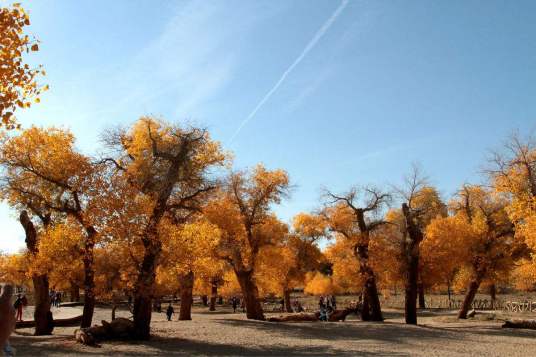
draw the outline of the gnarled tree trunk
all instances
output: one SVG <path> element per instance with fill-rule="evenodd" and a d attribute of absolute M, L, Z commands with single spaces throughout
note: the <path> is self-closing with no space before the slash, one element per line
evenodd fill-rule
<path fill-rule="evenodd" d="M 75 302 L 79 302 L 80 300 L 80 291 L 79 287 L 75 282 L 71 281 L 70 284 L 70 297 L 71 301 Z"/>
<path fill-rule="evenodd" d="M 422 282 L 420 282 L 417 287 L 418 289 L 418 296 L 419 308 L 422 309 L 426 309 L 425 296 L 424 286 Z"/>
<path fill-rule="evenodd" d="M 156 262 L 161 249 L 161 243 L 154 238 L 145 238 L 143 241 L 145 248 L 144 256 L 135 286 L 134 297 L 134 305 L 133 314 L 136 338 L 146 340 L 150 338 L 150 326 L 152 310 L 152 305 L 153 291 L 156 273 Z M 156 227 L 152 233 L 156 236 Z"/>
<path fill-rule="evenodd" d="M 86 230 L 87 235 L 84 247 L 83 256 L 84 280 L 84 302 L 81 326 L 82 328 L 91 327 L 95 304 L 95 296 L 94 289 L 95 289 L 93 264 L 94 260 L 94 250 L 95 240 L 97 233 L 93 227 L 87 227 Z"/>
<path fill-rule="evenodd" d="M 361 317 L 362 321 L 370 321 L 370 308 L 368 296 L 366 292 L 363 292 L 362 295 L 362 301 L 363 303 L 361 311 Z"/>
<path fill-rule="evenodd" d="M 211 293 L 210 300 L 209 311 L 215 311 L 216 309 L 215 307 L 218 294 L 218 286 L 216 283 L 212 283 L 211 288 Z"/>
<path fill-rule="evenodd" d="M 191 309 L 193 301 L 193 293 L 194 277 L 194 273 L 191 271 L 182 277 L 181 288 L 181 302 L 180 307 L 179 320 L 191 320 Z"/>
<path fill-rule="evenodd" d="M 362 312 L 361 316 L 364 321 L 383 321 L 383 317 L 377 288 L 375 275 L 372 269 L 368 263 L 369 257 L 369 249 L 368 244 L 360 244 L 355 248 L 355 253 L 359 261 L 360 269 L 360 273 L 365 279 L 365 298 L 369 306 L 370 315 Z"/>
<path fill-rule="evenodd" d="M 284 294 L 284 300 L 285 308 L 286 312 L 290 313 L 293 312 L 291 304 L 291 290 L 289 289 L 285 289 Z"/>
<path fill-rule="evenodd" d="M 460 309 L 458 314 L 458 318 L 463 319 L 467 319 L 467 314 L 475 297 L 481 283 L 483 275 L 481 272 L 475 279 L 471 280 L 465 297 L 462 305 Z"/>
<path fill-rule="evenodd" d="M 424 237 L 422 231 L 415 221 L 412 212 L 407 204 L 403 202 L 402 207 L 402 211 L 404 216 L 407 239 L 402 246 L 405 259 L 406 259 L 406 267 L 405 298 L 405 320 L 407 324 L 417 324 L 417 307 L 419 260 L 419 246 Z"/>
<path fill-rule="evenodd" d="M 35 328 L 34 335 L 50 335 L 53 330 L 53 324 L 52 313 L 50 310 L 49 283 L 47 274 L 33 274 L 32 279 L 34 290 L 35 305 L 34 314 Z M 26 239 L 25 239 L 27 247 L 31 254 L 34 255 L 38 253 L 37 232 L 26 210 L 20 213 L 20 221 L 25 231 Z"/>
<path fill-rule="evenodd" d="M 496 285 L 494 284 L 493 283 L 490 287 L 490 292 L 491 304 L 491 308 L 494 309 L 495 309 L 496 301 Z"/>
<path fill-rule="evenodd" d="M 246 310 L 246 315 L 248 319 L 265 320 L 265 319 L 261 303 L 259 299 L 259 295 L 257 285 L 256 285 L 252 270 L 245 270 L 241 271 L 235 271 L 238 280 L 240 285 L 245 302 Z"/>

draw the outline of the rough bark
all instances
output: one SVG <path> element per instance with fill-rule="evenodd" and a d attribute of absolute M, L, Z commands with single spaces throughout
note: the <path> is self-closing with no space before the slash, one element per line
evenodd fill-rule
<path fill-rule="evenodd" d="M 361 312 L 361 317 L 362 321 L 370 321 L 370 308 L 368 296 L 364 291 L 362 295 L 363 299 L 363 304 Z"/>
<path fill-rule="evenodd" d="M 291 293 L 290 289 L 285 289 L 284 294 L 284 299 L 285 311 L 289 313 L 293 312 L 291 304 Z"/>
<path fill-rule="evenodd" d="M 218 285 L 214 283 L 213 283 L 211 287 L 211 291 L 210 302 L 209 311 L 214 311 L 216 310 L 215 305 L 216 307 L 216 302 L 218 294 Z"/>
<path fill-rule="evenodd" d="M 52 314 L 50 310 L 49 283 L 47 274 L 32 274 L 32 281 L 34 289 L 35 308 L 34 313 L 35 328 L 34 335 L 50 335 L 53 330 Z M 28 250 L 33 255 L 38 254 L 38 247 L 37 232 L 34 225 L 26 211 L 22 211 L 20 215 L 20 221 L 25 231 L 26 239 L 25 239 Z"/>
<path fill-rule="evenodd" d="M 259 299 L 259 295 L 258 290 L 253 274 L 253 270 L 246 270 L 244 271 L 236 271 L 237 278 L 239 282 L 245 302 L 246 310 L 246 315 L 248 319 L 261 320 L 265 320 L 265 319 L 261 303 Z"/>
<path fill-rule="evenodd" d="M 494 309 L 496 304 L 496 285 L 494 284 L 493 283 L 490 287 L 490 292 L 491 304 L 491 308 Z"/>
<path fill-rule="evenodd" d="M 355 251 L 359 261 L 360 269 L 360 273 L 365 279 L 365 298 L 369 307 L 366 312 L 362 312 L 361 316 L 364 321 L 383 321 L 383 317 L 377 288 L 375 275 L 372 269 L 368 263 L 369 259 L 369 249 L 368 244 L 360 244 Z"/>
<path fill-rule="evenodd" d="M 71 281 L 70 284 L 70 298 L 72 302 L 79 302 L 80 300 L 80 289 L 78 285 L 75 282 Z"/>
<path fill-rule="evenodd" d="M 481 278 L 477 276 L 477 278 L 472 280 L 469 285 L 467 292 L 462 305 L 460 309 L 458 314 L 458 318 L 462 319 L 466 319 L 467 318 L 467 314 L 470 308 L 476 294 L 481 283 Z"/>
<path fill-rule="evenodd" d="M 94 260 L 94 248 L 97 231 L 92 227 L 86 227 L 86 233 L 87 235 L 84 247 L 83 256 L 84 280 L 84 298 L 83 315 L 81 324 L 81 328 L 91 327 L 95 304 L 95 295 L 94 290 L 95 288 L 93 264 Z"/>
<path fill-rule="evenodd" d="M 402 207 L 402 211 L 404 216 L 407 239 L 404 242 L 403 247 L 404 251 L 403 251 L 406 262 L 406 268 L 405 297 L 405 320 L 407 324 L 417 324 L 417 306 L 418 284 L 419 246 L 424 237 L 420 227 L 416 223 L 412 212 L 407 204 L 403 202 Z"/>
<path fill-rule="evenodd" d="M 150 335 L 150 324 L 151 320 L 153 291 L 156 273 L 156 269 L 157 259 L 161 250 L 161 245 L 156 240 L 144 239 L 145 249 L 144 256 L 136 284 L 134 294 L 134 306 L 133 313 L 136 338 L 143 340 L 149 339 Z"/>
<path fill-rule="evenodd" d="M 183 277 L 181 284 L 181 302 L 180 307 L 179 320 L 191 320 L 191 309 L 193 301 L 193 293 L 194 277 L 194 273 L 191 271 Z"/>
<path fill-rule="evenodd" d="M 426 309 L 425 296 L 424 286 L 422 282 L 421 281 L 418 285 L 418 296 L 419 308 L 422 309 Z"/>
<path fill-rule="evenodd" d="M 418 266 L 418 261 L 410 258 L 406 271 L 405 299 L 405 318 L 406 324 L 417 324 L 417 288 Z"/>

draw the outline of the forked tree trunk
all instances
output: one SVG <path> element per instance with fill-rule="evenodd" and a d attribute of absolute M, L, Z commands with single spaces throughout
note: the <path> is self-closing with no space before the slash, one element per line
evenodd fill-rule
<path fill-rule="evenodd" d="M 417 287 L 418 291 L 418 297 L 419 307 L 420 309 L 424 309 L 426 308 L 425 299 L 425 295 L 424 286 L 422 282 L 420 282 Z"/>
<path fill-rule="evenodd" d="M 35 305 L 34 314 L 35 328 L 34 335 L 50 335 L 53 330 L 53 322 L 52 315 L 50 308 L 49 285 L 48 278 L 46 274 L 33 274 L 32 279 L 34 290 Z M 22 225 L 25 231 L 25 239 L 28 250 L 35 256 L 38 252 L 37 232 L 33 223 L 28 215 L 27 211 L 22 211 L 19 218 Z M 45 220 L 44 224 L 46 227 L 47 223 Z"/>
<path fill-rule="evenodd" d="M 179 320 L 191 320 L 191 309 L 193 301 L 193 292 L 194 278 L 194 274 L 191 270 L 188 274 L 184 275 L 181 284 L 181 302 L 180 307 Z"/>
<path fill-rule="evenodd" d="M 75 283 L 71 281 L 70 284 L 70 297 L 71 301 L 75 302 L 79 302 L 80 300 L 80 291 L 79 286 Z"/>
<path fill-rule="evenodd" d="M 218 294 L 218 285 L 214 283 L 212 283 L 211 290 L 210 302 L 209 311 L 214 311 L 216 310 L 215 305 L 216 307 L 216 302 Z"/>
<path fill-rule="evenodd" d="M 285 289 L 284 294 L 284 303 L 286 312 L 291 313 L 293 312 L 291 304 L 291 290 L 289 289 Z"/>
<path fill-rule="evenodd" d="M 470 282 L 467 292 L 462 305 L 460 309 L 458 314 L 458 318 L 463 319 L 467 319 L 467 314 L 475 297 L 481 283 L 482 279 L 482 274 L 480 274 Z"/>
<path fill-rule="evenodd" d="M 152 304 L 153 290 L 155 281 L 156 269 L 156 262 L 161 249 L 161 245 L 156 238 L 156 228 L 151 237 L 144 239 L 145 253 L 135 286 L 134 297 L 134 305 L 133 314 L 136 338 L 142 340 L 146 340 L 150 338 L 150 325 L 152 313 Z"/>
<path fill-rule="evenodd" d="M 238 280 L 240 285 L 245 302 L 246 311 L 246 315 L 248 319 L 260 320 L 265 320 L 265 319 L 261 303 L 260 304 L 258 289 L 251 269 L 246 271 L 235 271 Z"/>

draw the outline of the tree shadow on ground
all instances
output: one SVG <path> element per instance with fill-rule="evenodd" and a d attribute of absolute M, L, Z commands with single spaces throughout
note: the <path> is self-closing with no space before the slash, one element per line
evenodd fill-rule
<path fill-rule="evenodd" d="M 348 351 L 327 346 L 319 346 L 295 347 L 274 345 L 261 347 L 251 347 L 239 345 L 214 343 L 170 337 L 155 337 L 148 341 L 114 341 L 102 343 L 103 348 L 83 346 L 64 336 L 58 336 L 56 340 L 49 338 L 46 344 L 40 343 L 45 339 L 39 340 L 33 338 L 31 342 L 14 339 L 12 343 L 16 349 L 19 356 L 51 355 L 60 356 L 86 355 L 91 356 L 113 354 L 124 356 L 156 355 L 171 356 L 281 356 L 354 356 L 383 357 L 389 356 L 402 357 L 410 355 L 394 351 L 382 351 L 378 352 L 362 351 Z"/>
<path fill-rule="evenodd" d="M 213 343 L 178 338 L 160 337 L 156 337 L 145 344 L 150 347 L 158 354 L 169 355 L 180 355 L 199 356 L 206 355 L 229 356 L 234 356 L 238 355 L 243 356 L 326 356 L 330 355 L 337 356 L 354 356 L 358 354 L 361 356 L 378 357 L 389 356 L 409 356 L 409 354 L 392 351 L 371 352 L 367 351 L 347 351 L 329 346 L 312 346 L 294 347 L 275 345 L 250 347 L 241 345 Z"/>
<path fill-rule="evenodd" d="M 352 322 L 327 323 L 323 322 L 285 323 L 246 320 L 224 319 L 215 322 L 231 327 L 246 327 L 261 330 L 269 335 L 274 334 L 285 337 L 292 337 L 302 339 L 315 339 L 329 341 L 339 340 L 354 341 L 370 340 L 396 344 L 411 344 L 411 340 L 438 339 L 450 339 L 457 340 L 459 337 L 457 331 L 448 330 L 444 330 L 436 328 L 432 329 L 426 326 L 418 326 L 406 325 L 398 323 L 382 322 L 362 322 L 358 321 Z"/>

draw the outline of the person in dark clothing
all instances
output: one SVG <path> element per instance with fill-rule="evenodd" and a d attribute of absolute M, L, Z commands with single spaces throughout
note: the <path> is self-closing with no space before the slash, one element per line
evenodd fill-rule
<path fill-rule="evenodd" d="M 331 298 L 331 305 L 334 311 L 335 309 L 336 311 L 336 299 L 335 295 L 332 295 Z"/>
<path fill-rule="evenodd" d="M 16 312 L 16 321 L 22 321 L 22 316 L 23 304 L 21 294 L 18 294 L 14 304 L 13 307 L 15 308 Z"/>
<path fill-rule="evenodd" d="M 172 303 L 170 303 L 167 308 L 166 313 L 168 322 L 169 321 L 171 321 L 172 316 L 174 313 L 174 309 L 171 304 Z"/>
<path fill-rule="evenodd" d="M 232 297 L 231 300 L 232 305 L 233 309 L 233 312 L 236 313 L 236 310 L 238 306 L 238 298 L 236 297 Z"/>

